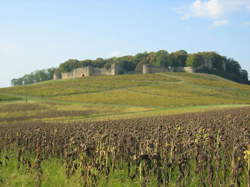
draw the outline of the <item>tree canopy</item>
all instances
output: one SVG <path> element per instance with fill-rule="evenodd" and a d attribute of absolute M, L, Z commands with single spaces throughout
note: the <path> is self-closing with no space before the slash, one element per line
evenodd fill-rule
<path fill-rule="evenodd" d="M 181 50 L 170 53 L 164 50 L 160 50 L 156 52 L 147 52 L 139 53 L 133 56 L 114 57 L 105 59 L 103 58 L 98 58 L 94 60 L 88 59 L 82 60 L 74 59 L 70 59 L 60 64 L 59 68 L 52 68 L 45 70 L 40 70 L 24 76 L 20 78 L 12 80 L 12 85 L 21 85 L 35 83 L 49 80 L 53 79 L 53 74 L 56 73 L 58 74 L 66 72 L 70 72 L 77 68 L 89 66 L 101 68 L 105 68 L 109 69 L 113 63 L 119 64 L 120 68 L 120 74 L 125 73 L 131 72 L 135 72 L 139 73 L 142 72 L 142 65 L 145 64 L 162 67 L 168 68 L 184 66 L 188 66 L 192 67 L 197 68 L 199 72 L 215 74 L 229 79 L 235 81 L 242 83 L 249 83 L 248 78 L 248 72 L 240 67 L 240 63 L 231 58 L 228 58 L 219 54 L 215 52 L 201 52 L 190 54 L 188 54 L 185 50 Z M 206 68 L 204 65 L 208 63 L 212 63 L 212 68 Z"/>
<path fill-rule="evenodd" d="M 51 68 L 49 69 L 44 70 L 40 70 L 30 73 L 31 74 L 27 74 L 22 77 L 16 79 L 12 79 L 11 82 L 11 83 L 13 86 L 20 85 L 25 85 L 29 84 L 36 83 L 44 81 L 52 80 L 53 78 L 53 74 L 55 73 L 56 69 L 57 68 Z"/>

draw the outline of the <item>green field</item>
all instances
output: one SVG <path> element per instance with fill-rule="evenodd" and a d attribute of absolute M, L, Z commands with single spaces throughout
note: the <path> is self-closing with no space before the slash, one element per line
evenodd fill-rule
<path fill-rule="evenodd" d="M 105 76 L 89 77 L 71 80 L 65 80 L 49 81 L 31 85 L 5 88 L 0 88 L 0 124 L 17 123 L 31 121 L 62 122 L 84 120 L 105 120 L 133 118 L 138 117 L 163 115 L 212 110 L 223 108 L 230 108 L 246 106 L 250 105 L 250 86 L 233 82 L 214 75 L 202 74 L 174 73 L 164 73 L 160 74 Z"/>
<path fill-rule="evenodd" d="M 5 88 L 0 88 L 0 152 L 0 186 L 81 186 L 85 183 L 89 186 L 145 186 L 144 183 L 150 186 L 186 186 L 201 186 L 204 182 L 216 186 L 221 183 L 225 186 L 241 183 L 237 186 L 245 186 L 249 183 L 247 174 L 250 169 L 247 164 L 250 160 L 244 157 L 244 152 L 249 144 L 249 122 L 250 86 L 233 82 L 214 75 L 202 74 L 174 73 L 158 73 L 160 74 L 107 76 L 87 77 L 78 79 L 49 81 L 31 85 Z M 148 154 L 152 162 L 150 166 L 142 160 L 139 165 L 135 157 L 139 158 Z M 159 145 L 159 163 L 153 159 L 157 150 L 151 145 Z M 201 156 L 202 163 L 195 159 L 204 153 L 205 150 L 211 159 Z M 92 157 L 88 152 L 87 146 L 93 146 Z M 240 159 L 234 160 L 231 153 L 237 153 Z M 135 149 L 133 154 L 127 152 L 131 148 Z M 107 173 L 107 168 L 112 168 L 111 173 Z M 129 144 L 137 138 L 137 143 Z M 70 165 L 74 165 L 79 169 L 73 169 Z M 218 156 L 222 159 L 213 162 Z M 241 142 L 240 147 L 234 142 Z M 211 168 L 216 168 L 215 175 Z M 88 170 L 92 175 L 84 173 Z M 240 170 L 234 167 L 240 165 Z M 180 167 L 184 167 L 184 174 Z M 162 127 L 166 130 L 159 131 Z M 131 163 L 131 168 L 126 164 Z M 171 168 L 165 168 L 168 164 Z M 142 173 L 145 169 L 148 173 Z M 178 157 L 173 157 L 174 153 Z M 158 167 L 160 163 L 163 167 Z"/>

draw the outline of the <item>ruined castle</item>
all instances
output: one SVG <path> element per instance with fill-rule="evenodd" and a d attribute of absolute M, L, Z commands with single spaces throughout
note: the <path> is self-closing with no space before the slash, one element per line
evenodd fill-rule
<path fill-rule="evenodd" d="M 61 79 L 71 79 L 85 77 L 93 76 L 108 75 L 117 75 L 119 74 L 121 69 L 120 68 L 118 64 L 114 63 L 109 69 L 103 68 L 98 68 L 90 66 L 83 67 L 75 69 L 71 72 L 61 73 L 62 74 L 55 73 L 53 78 L 54 80 Z M 198 72 L 203 69 L 205 68 L 209 70 L 215 69 L 213 65 L 212 61 L 206 61 L 206 62 L 198 67 L 194 68 L 195 67 L 181 67 L 183 66 L 175 67 L 162 67 L 145 64 L 142 65 L 141 73 L 144 74 L 154 73 L 173 72 L 182 72 L 193 73 Z M 222 67 L 223 71 L 226 71 L 226 64 L 224 63 L 223 62 Z"/>
<path fill-rule="evenodd" d="M 109 69 L 103 68 L 98 68 L 90 66 L 83 67 L 75 69 L 71 72 L 61 73 L 60 75 L 55 73 L 54 76 L 54 80 L 61 79 L 68 79 L 77 78 L 93 76 L 106 75 L 115 75 L 119 74 L 119 67 L 118 65 L 114 63 L 114 65 L 113 63 Z"/>

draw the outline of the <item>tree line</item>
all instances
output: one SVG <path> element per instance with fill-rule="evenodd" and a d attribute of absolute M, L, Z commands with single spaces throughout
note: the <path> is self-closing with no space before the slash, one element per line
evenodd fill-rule
<path fill-rule="evenodd" d="M 16 78 L 11 80 L 11 85 L 15 86 L 20 85 L 24 85 L 36 83 L 44 81 L 52 80 L 53 78 L 53 76 L 56 70 L 56 68 L 48 68 L 50 69 L 40 70 L 36 71 L 29 74 L 27 74 L 22 77 L 16 79 Z"/>
<path fill-rule="evenodd" d="M 201 67 L 207 62 L 212 62 L 214 68 L 210 69 L 205 67 L 203 68 L 199 68 L 198 72 L 205 73 L 215 74 L 234 81 L 242 83 L 249 83 L 248 78 L 248 72 L 240 67 L 239 62 L 231 58 L 228 58 L 219 54 L 215 52 L 201 52 L 189 54 L 184 50 L 180 50 L 175 52 L 170 53 L 164 50 L 160 50 L 156 52 L 147 52 L 139 53 L 133 56 L 127 56 L 107 58 L 98 58 L 94 60 L 86 59 L 87 60 L 70 59 L 64 62 L 57 68 L 52 68 L 45 70 L 40 70 L 24 76 L 18 79 L 12 79 L 12 85 L 22 85 L 40 82 L 49 80 L 53 79 L 53 74 L 56 73 L 59 75 L 65 72 L 70 72 L 77 68 L 83 67 L 90 66 L 101 68 L 105 68 L 109 69 L 114 62 L 120 66 L 120 74 L 131 72 L 135 72 L 138 73 L 142 72 L 142 65 L 145 64 L 169 68 L 172 67 L 188 66 L 196 68 Z"/>

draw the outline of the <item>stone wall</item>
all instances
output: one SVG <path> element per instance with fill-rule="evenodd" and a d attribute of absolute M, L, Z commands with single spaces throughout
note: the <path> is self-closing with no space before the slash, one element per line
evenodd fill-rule
<path fill-rule="evenodd" d="M 79 68 L 76 69 L 71 72 L 63 73 L 61 73 L 61 78 L 63 79 L 67 79 L 78 78 L 91 76 L 106 75 L 117 75 L 119 72 L 119 66 L 116 64 L 112 64 L 110 69 L 102 68 L 97 68 L 89 66 L 85 67 Z M 54 80 L 58 79 L 54 73 Z"/>
<path fill-rule="evenodd" d="M 73 78 L 73 72 L 68 72 L 66 73 L 62 73 L 61 76 L 62 79 L 69 79 Z"/>
<path fill-rule="evenodd" d="M 97 68 L 89 66 L 75 69 L 74 71 L 65 73 L 61 73 L 61 79 L 67 79 L 78 78 L 91 76 L 106 75 L 115 75 L 119 74 L 119 69 L 120 71 L 119 65 L 115 64 L 112 64 L 110 69 L 102 68 Z M 198 70 L 191 67 L 169 67 L 169 68 L 153 66 L 145 64 L 143 64 L 142 71 L 143 74 L 154 73 L 174 72 L 183 72 L 194 73 Z M 54 74 L 54 80 L 60 79 L 57 75 Z"/>
<path fill-rule="evenodd" d="M 56 80 L 61 79 L 61 74 L 60 74 L 56 72 L 53 74 L 53 80 Z"/>
<path fill-rule="evenodd" d="M 118 66 L 120 65 L 118 65 L 114 63 L 114 64 L 111 65 L 111 75 L 115 75 L 119 74 L 120 67 Z"/>
<path fill-rule="evenodd" d="M 142 72 L 143 74 L 154 73 L 172 72 L 182 72 L 195 73 L 196 71 L 197 70 L 191 67 L 171 67 L 167 68 L 161 67 L 152 66 L 145 64 L 143 64 L 143 72 Z"/>
<path fill-rule="evenodd" d="M 142 69 L 143 74 L 154 73 L 158 73 L 169 72 L 169 69 L 168 68 L 160 67 L 152 66 L 145 64 L 143 64 L 143 71 Z"/>
<path fill-rule="evenodd" d="M 111 75 L 111 70 L 110 69 L 102 68 L 92 68 L 91 76 L 106 75 Z"/>
<path fill-rule="evenodd" d="M 183 70 L 184 68 L 184 72 L 191 73 L 195 73 L 197 71 L 192 67 L 184 67 Z"/>
<path fill-rule="evenodd" d="M 86 67 L 78 68 L 73 71 L 73 77 L 71 78 L 75 78 L 86 77 L 91 76 L 91 74 L 92 68 L 89 66 Z"/>

